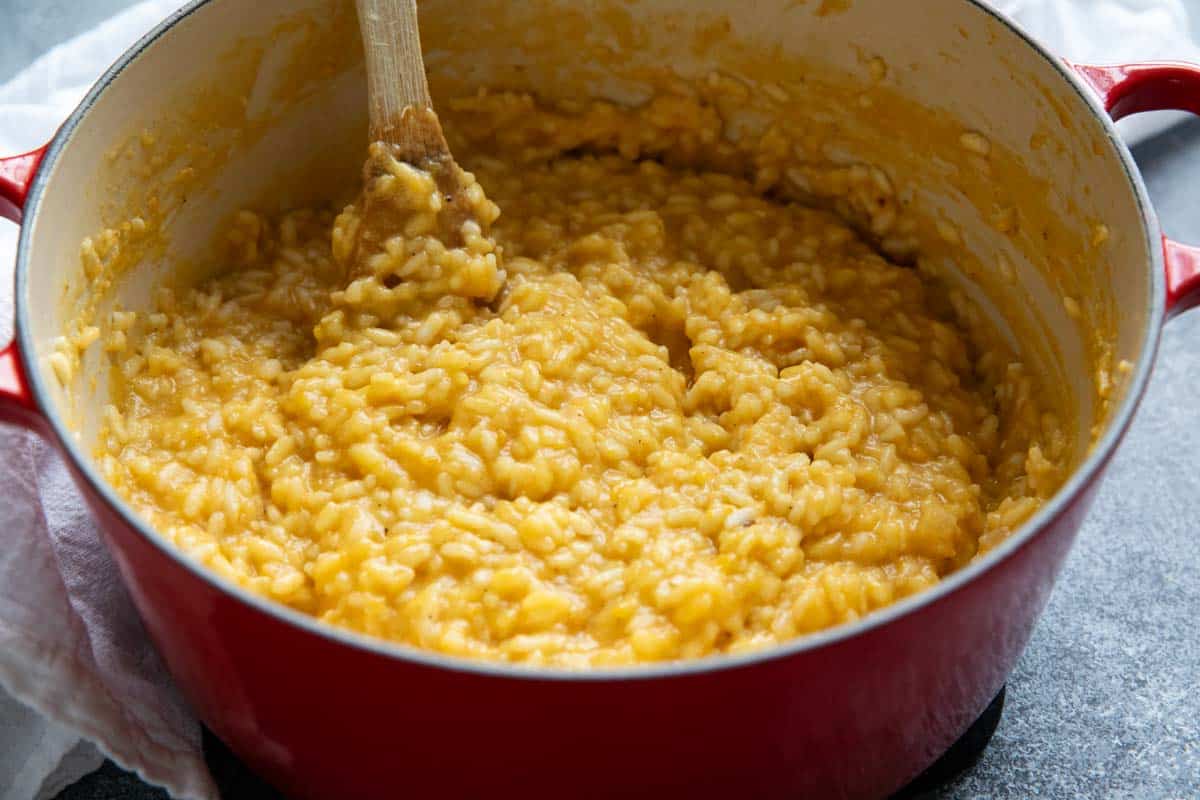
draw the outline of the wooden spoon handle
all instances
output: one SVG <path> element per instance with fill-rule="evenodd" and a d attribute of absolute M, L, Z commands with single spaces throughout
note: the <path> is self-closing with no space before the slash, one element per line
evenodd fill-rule
<path fill-rule="evenodd" d="M 402 159 L 417 164 L 430 159 L 438 160 L 449 158 L 449 152 L 432 107 L 424 66 L 419 32 L 416 0 L 357 0 L 357 5 L 367 65 L 371 141 L 384 141 L 396 146 Z"/>

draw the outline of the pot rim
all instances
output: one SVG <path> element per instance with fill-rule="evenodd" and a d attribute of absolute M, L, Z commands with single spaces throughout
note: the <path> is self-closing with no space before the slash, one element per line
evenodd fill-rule
<path fill-rule="evenodd" d="M 1147 260 L 1152 270 L 1145 335 L 1127 393 L 1110 419 L 1106 432 L 1054 496 L 1012 535 L 984 557 L 945 577 L 936 585 L 857 620 L 749 653 L 641 665 L 580 669 L 536 667 L 451 656 L 335 627 L 294 609 L 252 593 L 196 563 L 139 516 L 101 475 L 48 398 L 44 377 L 33 361 L 34 343 L 28 321 L 31 310 L 27 299 L 29 255 L 41 200 L 59 158 L 101 95 L 140 55 L 181 22 L 208 6 L 213 0 L 191 0 L 143 36 L 105 72 L 63 124 L 48 147 L 29 192 L 19 236 L 16 261 L 15 327 L 19 356 L 38 408 L 45 418 L 59 450 L 122 521 L 180 567 L 223 594 L 286 625 L 307 633 L 369 654 L 430 668 L 502 679 L 545 681 L 631 681 L 702 675 L 778 661 L 848 641 L 942 601 L 1001 564 L 1043 532 L 1096 480 L 1128 429 L 1143 396 L 1154 363 L 1165 314 L 1166 282 L 1160 227 L 1136 163 L 1100 100 L 1068 64 L 1025 33 L 1012 21 L 980 0 L 962 0 L 1006 27 L 1028 45 L 1033 54 L 1048 62 L 1085 102 L 1107 134 L 1111 151 L 1119 160 L 1136 199 L 1144 227 Z"/>

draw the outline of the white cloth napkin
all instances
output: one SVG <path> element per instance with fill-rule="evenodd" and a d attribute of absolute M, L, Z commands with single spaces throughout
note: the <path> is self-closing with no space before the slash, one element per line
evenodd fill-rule
<path fill-rule="evenodd" d="M 0 425 L 0 603 L 0 800 L 47 799 L 100 765 L 105 755 L 183 800 L 215 800 L 219 797 L 202 755 L 200 726 L 181 698 L 149 642 L 114 567 L 59 456 L 33 434 Z M 43 144 L 81 99 L 100 73 L 139 37 L 183 4 L 183 0 L 150 0 L 133 7 L 78 38 L 50 51 L 0 90 L 0 154 L 16 154 Z M 0 219 L 0 341 L 9 341 L 12 328 L 12 277 L 17 229 Z"/>
<path fill-rule="evenodd" d="M 1059 55 L 1081 63 L 1108 64 L 1150 59 L 1200 61 L 1200 44 L 1195 41 L 1189 21 L 1189 8 L 1194 15 L 1200 14 L 1200 0 L 1048 0 L 987 0 L 992 5 L 1017 21 Z M 1121 121 L 1118 126 L 1127 142 L 1134 144 L 1159 133 L 1186 118 L 1186 114 L 1173 112 L 1136 115 Z"/>
<path fill-rule="evenodd" d="M 0 800 L 48 799 L 108 757 L 183 800 L 217 800 L 216 788 L 204 765 L 199 724 L 187 708 L 148 641 L 113 564 L 56 453 L 33 435 L 0 425 L 0 532 Z M 1019 20 L 1058 53 L 1077 60 L 1103 63 L 1152 58 L 1200 60 L 1200 47 L 1190 37 L 1187 13 L 1181 0 L 993 0 L 996 6 Z M 43 144 L 103 70 L 143 33 L 182 4 L 184 0 L 146 0 L 84 35 L 52 50 L 0 90 L 0 153 L 15 154 Z M 12 322 L 12 267 L 16 241 L 15 226 L 0 225 L 0 342 L 9 340 Z M 1159 117 L 1134 120 L 1123 132 L 1133 142 L 1157 132 L 1173 120 Z"/>

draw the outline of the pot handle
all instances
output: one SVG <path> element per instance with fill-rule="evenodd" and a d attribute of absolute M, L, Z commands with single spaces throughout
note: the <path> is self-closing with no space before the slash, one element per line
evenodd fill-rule
<path fill-rule="evenodd" d="M 38 428 L 42 418 L 32 394 L 17 343 L 13 341 L 0 351 L 0 421 L 17 424 L 31 428 Z M 45 147 L 10 158 L 0 158 L 0 216 L 20 224 L 25 201 L 34 177 L 46 151 Z"/>
<path fill-rule="evenodd" d="M 1069 66 L 1099 97 L 1105 109 L 1115 121 L 1135 113 L 1160 110 L 1178 110 L 1200 115 L 1200 66 L 1181 62 L 1152 62 L 1107 66 L 1084 65 L 1068 62 Z M 1167 293 L 1167 316 L 1171 317 L 1200 304 L 1200 248 L 1178 242 L 1163 236 L 1163 246 Z"/>

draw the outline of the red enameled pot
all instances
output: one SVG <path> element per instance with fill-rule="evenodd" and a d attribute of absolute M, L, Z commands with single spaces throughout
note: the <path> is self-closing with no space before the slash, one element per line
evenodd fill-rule
<path fill-rule="evenodd" d="M 996 695 L 1025 646 L 1102 475 L 1143 394 L 1164 320 L 1200 302 L 1200 251 L 1163 238 L 1136 169 L 1110 118 L 1153 109 L 1200 110 L 1200 68 L 1176 63 L 1094 67 L 1063 63 L 975 0 L 732 3 L 715 0 L 603 4 L 550 0 L 501 6 L 494 0 L 429 0 L 421 5 L 431 69 L 468 88 L 483 75 L 503 75 L 507 84 L 549 93 L 572 74 L 588 82 L 609 52 L 606 76 L 622 78 L 621 69 L 667 59 L 681 72 L 722 71 L 752 82 L 732 47 L 700 47 L 719 30 L 753 47 L 760 60 L 802 56 L 830 70 L 861 73 L 865 54 L 886 65 L 894 90 L 980 130 L 1042 183 L 1042 201 L 1080 232 L 1100 221 L 1112 235 L 1103 259 L 1080 258 L 1079 269 L 1095 269 L 1081 299 L 1109 309 L 1111 350 L 1132 364 L 1092 447 L 1056 497 L 1006 543 L 933 589 L 862 620 L 753 655 L 615 671 L 574 673 L 465 662 L 336 631 L 245 592 L 191 564 L 139 519 L 102 479 L 90 455 L 97 401 L 86 388 L 64 393 L 46 362 L 69 316 L 63 286 L 79 286 L 78 242 L 100 228 L 113 204 L 139 191 L 128 159 L 106 157 L 120 142 L 167 117 L 215 97 L 219 120 L 192 133 L 225 153 L 167 224 L 198 249 L 198 231 L 284 174 L 275 162 L 299 164 L 342 146 L 349 169 L 362 154 L 362 65 L 337 59 L 339 36 L 352 53 L 352 4 L 336 0 L 196 0 L 149 34 L 103 77 L 46 148 L 0 161 L 0 213 L 22 225 L 16 272 L 16 339 L 0 356 L 0 418 L 38 430 L 62 449 L 152 637 L 197 714 L 246 762 L 289 795 L 298 797 L 659 796 L 867 798 L 885 796 L 917 775 L 952 743 Z M 1060 314 L 1046 310 L 1044 330 L 1060 344 L 1072 381 L 1086 385 L 1091 373 Z M 550 34 L 581 19 L 588 48 Z M 78 382 L 104 378 L 100 361 L 85 361 Z M 146 264 L 129 280 L 144 289 L 160 265 Z M 244 91 L 241 105 L 218 102 L 226 90 Z M 1018 282 L 1032 286 L 1034 270 L 1018 264 Z M 284 193 L 291 202 L 305 199 L 299 183 Z M 992 233 L 966 238 L 990 248 Z"/>

